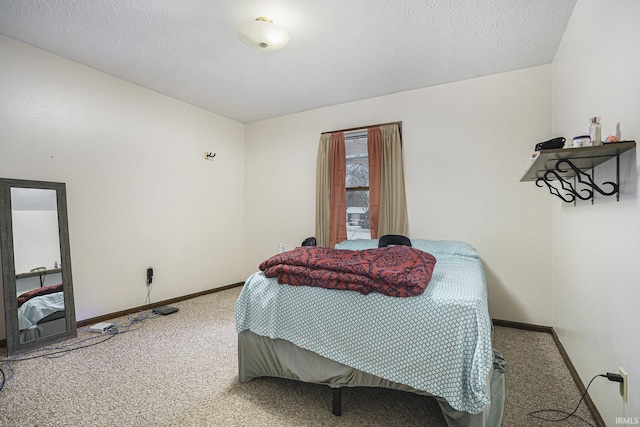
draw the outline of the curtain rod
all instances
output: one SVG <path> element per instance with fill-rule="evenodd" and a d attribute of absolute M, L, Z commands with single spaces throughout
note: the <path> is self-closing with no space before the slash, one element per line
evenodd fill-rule
<path fill-rule="evenodd" d="M 329 134 L 339 132 L 347 132 L 359 130 L 364 130 L 370 128 L 382 126 L 387 125 L 398 124 L 400 132 L 401 134 L 402 128 L 402 121 L 398 121 L 394 122 L 390 122 L 388 123 L 376 124 L 367 126 L 363 126 L 352 128 L 339 130 L 324 132 L 320 133 L 323 134 Z"/>

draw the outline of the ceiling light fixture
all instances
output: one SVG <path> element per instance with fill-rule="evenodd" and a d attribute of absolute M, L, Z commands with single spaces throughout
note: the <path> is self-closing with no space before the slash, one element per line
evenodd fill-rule
<path fill-rule="evenodd" d="M 270 51 L 280 49 L 286 46 L 289 41 L 289 34 L 283 29 L 275 25 L 270 19 L 263 17 L 259 17 L 254 21 L 248 22 L 242 25 L 238 29 L 237 34 L 240 40 L 247 45 L 258 49 Z"/>

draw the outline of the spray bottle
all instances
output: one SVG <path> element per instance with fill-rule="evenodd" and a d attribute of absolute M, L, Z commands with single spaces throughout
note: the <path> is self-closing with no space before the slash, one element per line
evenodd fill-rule
<path fill-rule="evenodd" d="M 601 130 L 600 117 L 596 116 L 589 119 L 590 124 L 589 128 L 590 146 L 596 146 L 601 145 L 602 140 L 601 135 Z"/>

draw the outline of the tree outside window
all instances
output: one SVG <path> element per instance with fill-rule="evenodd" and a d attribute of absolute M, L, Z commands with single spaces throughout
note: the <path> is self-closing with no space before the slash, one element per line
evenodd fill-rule
<path fill-rule="evenodd" d="M 369 171 L 367 139 L 367 130 L 362 131 L 345 132 L 346 172 L 346 195 L 347 237 L 349 240 L 358 239 L 371 239 L 370 231 L 369 214 L 370 207 L 369 198 Z"/>

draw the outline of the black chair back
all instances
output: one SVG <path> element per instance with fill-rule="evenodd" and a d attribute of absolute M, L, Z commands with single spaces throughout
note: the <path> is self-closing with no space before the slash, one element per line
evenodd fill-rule
<path fill-rule="evenodd" d="M 317 245 L 315 237 L 308 237 L 303 241 L 301 245 L 304 246 L 315 246 Z"/>
<path fill-rule="evenodd" d="M 410 239 L 407 237 L 402 235 L 388 234 L 380 237 L 378 247 L 386 247 L 390 245 L 399 245 L 412 246 Z"/>

